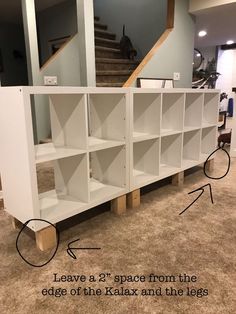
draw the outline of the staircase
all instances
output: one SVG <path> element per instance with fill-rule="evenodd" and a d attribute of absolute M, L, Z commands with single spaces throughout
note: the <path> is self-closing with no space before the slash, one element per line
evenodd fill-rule
<path fill-rule="evenodd" d="M 122 87 L 134 70 L 139 64 L 139 61 L 135 60 L 123 59 L 119 47 L 119 41 L 116 41 L 116 35 L 108 31 L 107 25 L 102 24 L 99 17 L 94 17 L 95 41 L 95 46 L 96 68 L 96 75 L 97 87 Z"/>

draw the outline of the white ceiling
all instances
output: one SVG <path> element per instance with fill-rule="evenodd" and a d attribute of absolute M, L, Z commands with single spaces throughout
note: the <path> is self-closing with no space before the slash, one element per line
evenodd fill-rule
<path fill-rule="evenodd" d="M 230 4 L 224 5 L 204 10 L 198 12 L 196 18 L 195 48 L 196 47 L 213 46 L 225 44 L 227 40 L 233 39 L 236 43 L 236 3 L 232 3 Z M 197 35 L 199 31 L 204 29 L 208 32 L 207 36 L 200 38 Z"/>
<path fill-rule="evenodd" d="M 8 22 L 12 23 L 16 23 L 20 22 L 22 18 L 21 15 L 21 0 L 0 0 L 0 23 L 4 23 Z M 40 11 L 57 4 L 66 0 L 35 0 L 36 10 Z"/>

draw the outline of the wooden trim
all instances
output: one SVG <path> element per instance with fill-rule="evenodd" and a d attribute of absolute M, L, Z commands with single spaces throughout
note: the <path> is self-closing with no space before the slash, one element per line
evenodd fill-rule
<path fill-rule="evenodd" d="M 156 43 L 143 60 L 128 79 L 123 86 L 124 87 L 130 87 L 132 84 L 136 79 L 139 74 L 143 69 L 146 65 L 152 58 L 155 54 L 156 52 L 164 42 L 167 38 L 172 30 L 173 29 L 167 29 L 161 36 L 157 42 Z"/>
<path fill-rule="evenodd" d="M 61 49 L 57 49 L 59 50 L 51 56 L 43 65 L 42 67 L 41 65 L 40 71 L 44 70 L 61 52 L 65 47 L 66 46 L 72 41 L 77 34 L 76 34 L 72 36 L 59 48 Z"/>
<path fill-rule="evenodd" d="M 174 28 L 174 21 L 175 5 L 175 0 L 168 0 L 167 17 L 167 22 L 166 26 L 167 30 L 169 28 Z"/>

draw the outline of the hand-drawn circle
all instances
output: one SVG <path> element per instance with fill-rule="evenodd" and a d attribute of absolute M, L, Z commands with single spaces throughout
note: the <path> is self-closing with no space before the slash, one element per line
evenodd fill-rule
<path fill-rule="evenodd" d="M 16 239 L 16 249 L 21 258 L 29 265 L 33 267 L 43 267 L 49 263 L 55 256 L 57 252 L 59 245 L 60 239 L 60 235 L 59 231 L 56 226 L 52 224 L 52 223 L 43 219 L 31 219 L 27 221 L 23 224 L 23 226 L 19 232 Z M 44 222 L 48 224 L 56 229 L 57 239 L 56 247 L 54 252 L 50 258 L 49 260 L 44 263 L 40 265 L 36 265 L 30 262 L 24 257 L 20 251 L 19 247 L 18 246 L 19 239 L 21 234 L 28 224 L 33 221 L 39 221 Z"/>
<path fill-rule="evenodd" d="M 209 178 L 210 179 L 214 180 L 218 180 L 222 179 L 227 176 L 228 173 L 230 169 L 231 163 L 231 159 L 229 153 L 224 149 L 224 145 L 218 148 L 209 155 L 204 164 L 204 168 L 203 169 L 205 176 Z M 225 174 L 219 177 L 213 177 L 207 174 L 206 171 L 206 166 L 208 161 L 211 157 L 214 154 L 219 150 L 221 150 L 225 152 L 228 158 L 228 166 Z"/>

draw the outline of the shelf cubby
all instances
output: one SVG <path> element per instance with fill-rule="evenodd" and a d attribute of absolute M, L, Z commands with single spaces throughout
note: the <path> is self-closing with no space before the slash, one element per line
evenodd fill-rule
<path fill-rule="evenodd" d="M 131 179 L 134 187 L 138 188 L 139 187 L 154 182 L 158 180 L 159 172 L 160 148 L 160 138 L 154 139 L 133 143 L 133 151 L 132 172 L 132 177 Z"/>
<path fill-rule="evenodd" d="M 89 131 L 88 147 L 91 152 L 94 151 L 111 147 L 119 146 L 125 143 L 127 134 L 126 133 L 126 123 L 127 119 L 126 114 L 126 94 L 121 93 L 119 94 L 112 93 L 110 94 L 91 94 L 88 96 L 89 100 L 89 108 L 90 112 L 89 119 L 90 124 Z"/>
<path fill-rule="evenodd" d="M 157 138 L 160 134 L 160 126 L 161 104 L 161 94 L 147 93 L 148 94 L 142 93 L 134 93 L 133 96 L 133 142 L 141 141 L 148 139 Z"/>
<path fill-rule="evenodd" d="M 211 127 L 205 128 L 202 129 L 201 146 L 201 160 L 204 161 L 205 161 L 212 152 L 216 149 L 217 133 L 217 127 L 215 126 Z"/>
<path fill-rule="evenodd" d="M 66 148 L 87 149 L 87 130 L 88 126 L 87 119 L 87 106 L 86 95 L 82 94 L 54 94 L 49 96 L 50 104 L 50 113 L 52 136 L 52 141 L 55 147 Z M 50 154 L 51 146 L 49 149 L 49 153 L 45 150 L 46 155 Z"/>
<path fill-rule="evenodd" d="M 88 159 L 87 154 L 80 154 L 82 155 L 73 156 L 56 160 L 53 161 L 55 184 L 55 189 L 39 194 L 39 199 L 40 217 L 49 221 L 56 222 L 76 214 L 83 211 L 89 201 L 89 187 L 88 182 L 89 178 L 88 163 Z"/>
<path fill-rule="evenodd" d="M 160 172 L 160 176 L 165 177 L 167 177 L 172 174 L 178 171 L 176 170 L 181 168 L 182 152 L 182 134 L 174 134 L 176 135 L 171 135 L 162 137 L 161 140 L 161 153 Z"/>
<path fill-rule="evenodd" d="M 197 129 L 201 129 L 203 110 L 203 104 L 204 98 L 202 93 L 188 93 L 186 94 L 185 105 L 185 110 L 184 129 L 185 131 Z"/>
<path fill-rule="evenodd" d="M 207 127 L 216 125 L 218 121 L 218 110 L 219 98 L 219 94 L 217 93 L 211 93 L 209 92 L 204 94 L 204 101 L 203 116 L 202 127 Z"/>
<path fill-rule="evenodd" d="M 200 129 L 195 131 L 184 132 L 183 143 L 183 151 L 182 168 L 186 169 L 194 166 L 198 163 L 200 158 L 201 144 L 201 133 Z"/>
<path fill-rule="evenodd" d="M 184 116 L 184 93 L 163 93 L 162 112 L 161 131 L 161 135 L 168 135 L 175 134 L 181 132 L 182 132 L 183 128 L 184 120 L 183 122 Z"/>
<path fill-rule="evenodd" d="M 90 201 L 91 203 L 104 202 L 110 199 L 114 198 L 121 193 L 125 193 L 127 176 L 126 157 L 126 151 L 125 146 L 120 146 L 118 147 L 113 147 L 93 152 L 90 153 L 90 159 L 89 157 L 91 163 L 90 168 L 91 170 L 89 183 Z"/>

